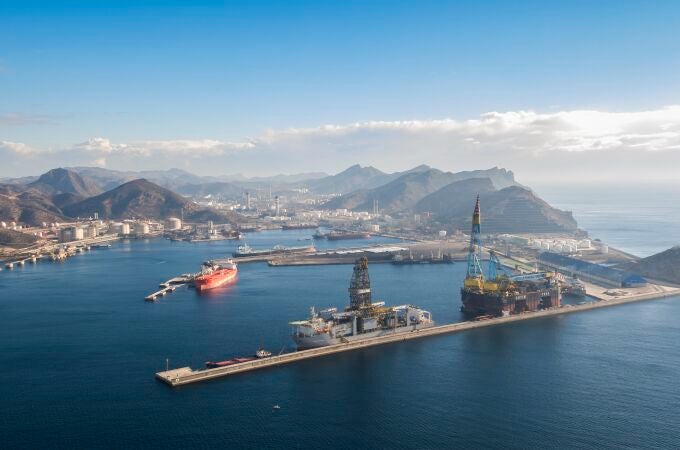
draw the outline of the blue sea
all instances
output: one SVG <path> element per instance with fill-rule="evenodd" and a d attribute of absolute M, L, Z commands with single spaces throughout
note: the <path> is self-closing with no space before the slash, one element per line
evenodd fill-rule
<path fill-rule="evenodd" d="M 564 210 L 572 211 L 580 227 L 588 231 L 592 238 L 599 238 L 611 246 L 641 257 L 646 257 L 680 244 L 680 184 L 623 184 L 619 185 L 601 184 L 575 185 L 534 186 L 534 190 L 551 205 Z"/>
<path fill-rule="evenodd" d="M 205 361 L 252 354 L 262 343 L 275 353 L 292 349 L 287 322 L 307 317 L 309 307 L 346 306 L 351 266 L 269 267 L 265 264 L 242 264 L 235 285 L 203 295 L 184 287 L 152 304 L 142 299 L 161 282 L 177 274 L 195 271 L 203 260 L 229 255 L 236 244 L 227 241 L 195 244 L 158 239 L 117 242 L 110 250 L 95 250 L 60 263 L 44 262 L 0 273 L 0 432 L 2 448 L 339 448 L 679 448 L 680 401 L 679 297 L 375 347 L 174 389 L 157 382 L 152 375 L 167 365 L 201 367 Z M 414 303 L 431 310 L 439 324 L 461 320 L 459 291 L 465 265 L 399 266 L 376 264 L 369 266 L 375 299 L 393 304 Z M 594 226 L 600 237 L 637 254 L 655 252 L 657 244 L 638 244 L 627 230 L 645 230 L 661 222 L 668 225 L 676 211 L 659 216 L 649 210 L 629 225 L 616 217 L 606 226 L 608 211 L 591 208 L 580 199 L 563 201 L 562 205 L 572 205 L 576 218 Z M 312 230 L 253 233 L 246 238 L 250 246 L 300 245 L 310 238 Z M 672 239 L 641 232 L 668 245 Z"/>

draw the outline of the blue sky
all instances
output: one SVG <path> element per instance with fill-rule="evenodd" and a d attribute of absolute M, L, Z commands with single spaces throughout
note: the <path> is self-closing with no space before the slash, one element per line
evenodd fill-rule
<path fill-rule="evenodd" d="M 413 161 L 400 155 L 417 149 L 394 144 L 404 140 L 366 126 L 341 139 L 336 134 L 320 139 L 318 128 L 324 125 L 345 126 L 355 123 L 452 120 L 473 121 L 490 112 L 531 111 L 548 115 L 581 110 L 624 113 L 657 111 L 680 102 L 680 2 L 604 1 L 515 1 L 211 2 L 0 1 L 0 140 L 15 163 L 11 172 L 27 173 L 39 166 L 96 163 L 115 168 L 189 165 L 198 172 L 212 173 L 314 170 L 336 171 L 353 161 L 398 171 Z M 449 161 L 459 159 L 445 149 L 424 156 L 427 162 L 452 170 L 463 168 Z M 313 141 L 299 136 L 282 144 L 278 135 L 291 130 L 316 130 Z M 183 145 L 197 153 L 188 160 L 186 153 L 163 153 Z M 109 142 L 104 150 L 91 143 L 96 138 Z M 661 129 L 677 115 L 661 116 Z M 494 152 L 481 166 L 495 165 Z M 30 152 L 34 163 L 23 161 Z M 311 162 L 315 154 L 327 156 Z"/>

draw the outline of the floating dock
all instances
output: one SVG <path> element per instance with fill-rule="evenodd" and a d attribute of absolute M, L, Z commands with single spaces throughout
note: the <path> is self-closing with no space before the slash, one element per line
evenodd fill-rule
<path fill-rule="evenodd" d="M 460 332 L 473 329 L 532 319 L 541 318 L 596 309 L 641 301 L 680 295 L 680 289 L 666 289 L 661 291 L 608 300 L 603 299 L 598 301 L 577 305 L 565 305 L 560 308 L 554 308 L 540 311 L 476 321 L 470 321 L 437 326 L 405 333 L 398 333 L 319 348 L 294 352 L 219 368 L 195 370 L 188 367 L 183 367 L 156 373 L 156 378 L 170 386 L 175 387 L 220 378 L 239 373 L 247 372 L 333 354 L 379 345 L 444 334 Z"/>

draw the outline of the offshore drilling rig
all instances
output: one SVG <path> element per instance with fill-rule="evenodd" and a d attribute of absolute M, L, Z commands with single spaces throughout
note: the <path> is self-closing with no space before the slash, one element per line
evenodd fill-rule
<path fill-rule="evenodd" d="M 467 272 L 461 292 L 462 304 L 461 311 L 468 317 L 490 316 L 495 317 L 508 315 L 560 306 L 561 296 L 559 284 L 550 272 L 540 272 L 517 275 L 509 275 L 504 271 L 496 254 L 492 249 L 489 253 L 488 270 L 485 277 L 482 267 L 482 249 L 480 200 L 478 195 L 477 197 L 472 219 L 472 227 L 467 262 Z"/>
<path fill-rule="evenodd" d="M 390 307 L 386 307 L 384 302 L 373 302 L 372 297 L 370 280 L 368 272 L 368 261 L 366 257 L 362 257 L 355 262 L 349 289 L 349 306 L 343 312 L 334 307 L 322 310 L 317 312 L 315 308 L 311 308 L 308 320 L 289 322 L 293 329 L 293 337 L 299 349 L 320 347 L 330 345 L 349 342 L 366 338 L 410 332 L 434 326 L 431 313 L 416 306 L 408 304 Z"/>

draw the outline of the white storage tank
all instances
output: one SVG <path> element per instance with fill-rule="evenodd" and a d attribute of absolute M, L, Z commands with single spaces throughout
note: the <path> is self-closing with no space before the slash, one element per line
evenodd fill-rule
<path fill-rule="evenodd" d="M 74 231 L 73 233 L 74 228 L 72 227 L 66 227 L 59 230 L 59 241 L 62 242 L 69 242 L 73 240 L 74 238 Z"/>
<path fill-rule="evenodd" d="M 447 235 L 447 231 L 445 230 L 440 230 L 438 233 L 439 237 L 441 238 L 445 238 Z"/>
<path fill-rule="evenodd" d="M 149 224 L 145 222 L 139 222 L 137 223 L 136 223 L 134 228 L 136 234 L 149 234 Z"/>
<path fill-rule="evenodd" d="M 182 227 L 182 223 L 180 219 L 179 218 L 171 217 L 166 220 L 166 224 L 165 225 L 167 230 L 180 230 Z"/>
<path fill-rule="evenodd" d="M 118 222 L 114 222 L 109 225 L 109 231 L 112 233 L 121 234 L 122 232 L 123 223 Z"/>
<path fill-rule="evenodd" d="M 5 229 L 7 228 L 7 223 L 3 221 L 4 222 L 0 222 L 0 228 Z"/>
<path fill-rule="evenodd" d="M 121 229 L 120 234 L 127 235 L 129 235 L 131 230 L 130 229 L 130 224 L 128 223 L 122 223 L 121 225 Z"/>
<path fill-rule="evenodd" d="M 84 229 L 81 227 L 74 227 L 73 230 L 73 240 L 81 240 L 85 238 Z"/>

